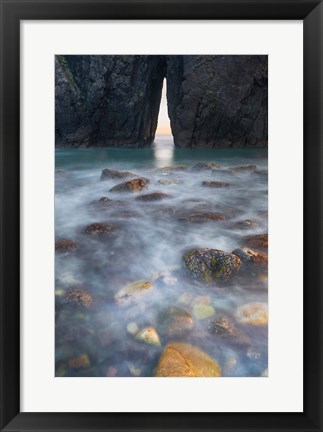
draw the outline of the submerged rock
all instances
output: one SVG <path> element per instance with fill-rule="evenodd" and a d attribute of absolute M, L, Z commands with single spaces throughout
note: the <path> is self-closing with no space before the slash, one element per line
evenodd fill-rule
<path fill-rule="evenodd" d="M 184 292 L 177 300 L 177 304 L 178 303 L 185 305 L 189 305 L 191 302 L 193 298 L 193 296 L 192 294 L 188 292 Z"/>
<path fill-rule="evenodd" d="M 252 248 L 261 249 L 265 250 L 266 249 L 268 248 L 268 233 L 264 234 L 252 235 L 243 237 L 243 241 L 249 246 Z"/>
<path fill-rule="evenodd" d="M 162 200 L 168 198 L 172 197 L 171 196 L 165 193 L 159 192 L 156 192 L 152 193 L 141 195 L 135 198 L 139 201 L 145 201 L 143 202 L 150 201 L 157 201 Z"/>
<path fill-rule="evenodd" d="M 181 180 L 173 178 L 165 178 L 157 181 L 157 184 L 162 185 L 174 185 L 181 184 L 182 182 Z"/>
<path fill-rule="evenodd" d="M 254 251 L 251 249 L 244 247 L 243 248 L 239 248 L 234 250 L 232 253 L 238 256 L 242 262 L 250 264 L 258 264 L 263 266 L 267 266 L 268 262 L 268 255 L 267 255 L 263 253 Z"/>
<path fill-rule="evenodd" d="M 120 179 L 132 177 L 135 177 L 135 174 L 125 171 L 119 171 L 110 169 L 106 168 L 108 169 L 103 169 L 101 175 L 101 180 L 116 179 Z"/>
<path fill-rule="evenodd" d="M 202 303 L 195 303 L 193 306 L 193 316 L 198 320 L 203 320 L 211 317 L 214 316 L 216 312 L 213 306 L 211 305 L 206 304 Z"/>
<path fill-rule="evenodd" d="M 190 313 L 180 308 L 174 307 L 170 307 L 160 312 L 158 319 L 159 325 L 158 330 L 159 328 L 160 333 L 170 338 L 173 337 L 181 337 L 186 335 L 193 329 L 194 325 L 194 321 Z"/>
<path fill-rule="evenodd" d="M 188 169 L 188 165 L 184 164 L 174 164 L 176 165 L 166 166 L 158 169 L 158 171 L 181 171 L 186 170 Z"/>
<path fill-rule="evenodd" d="M 160 339 L 158 334 L 154 327 L 147 327 L 138 332 L 135 337 L 136 340 L 149 344 L 160 346 Z"/>
<path fill-rule="evenodd" d="M 239 331 L 229 319 L 225 317 L 220 317 L 219 319 L 213 320 L 209 323 L 208 329 L 211 334 L 213 334 L 223 336 L 231 336 L 236 337 L 240 335 Z"/>
<path fill-rule="evenodd" d="M 137 334 L 139 330 L 138 326 L 135 322 L 131 322 L 127 324 L 126 328 L 128 333 L 132 334 L 133 335 Z"/>
<path fill-rule="evenodd" d="M 230 186 L 229 183 L 222 182 L 218 181 L 203 181 L 202 184 L 204 186 L 215 188 L 226 187 Z"/>
<path fill-rule="evenodd" d="M 71 239 L 63 238 L 55 241 L 55 252 L 58 254 L 67 254 L 76 251 L 77 247 L 77 243 L 73 240 Z"/>
<path fill-rule="evenodd" d="M 226 216 L 224 214 L 220 213 L 194 213 L 189 215 L 178 218 L 179 221 L 195 223 L 203 223 L 213 221 L 222 221 L 226 220 Z"/>
<path fill-rule="evenodd" d="M 221 369 L 217 362 L 205 352 L 198 348 L 188 344 L 180 343 L 174 343 L 167 346 L 164 351 L 159 360 L 156 372 L 156 377 L 217 377 L 221 376 Z"/>
<path fill-rule="evenodd" d="M 90 367 L 90 360 L 87 354 L 84 354 L 76 358 L 73 358 L 69 359 L 68 364 L 69 368 L 72 369 L 85 369 Z"/>
<path fill-rule="evenodd" d="M 237 346 L 244 347 L 249 346 L 251 343 L 249 336 L 244 333 L 238 328 L 227 318 L 223 316 L 217 319 L 216 319 L 209 322 L 208 329 L 209 333 L 222 337 L 230 343 Z"/>
<path fill-rule="evenodd" d="M 85 228 L 84 233 L 87 234 L 95 236 L 109 236 L 115 233 L 115 232 L 117 228 L 115 225 L 99 222 L 101 223 L 93 223 L 89 225 Z"/>
<path fill-rule="evenodd" d="M 148 292 L 153 286 L 152 282 L 146 281 L 139 281 L 120 289 L 114 297 L 116 303 L 119 304 L 125 304 L 130 303 L 136 299 L 140 296 Z"/>
<path fill-rule="evenodd" d="M 236 309 L 235 314 L 236 319 L 240 324 L 256 326 L 264 325 L 268 325 L 268 305 L 265 303 L 250 303 L 239 307 Z"/>
<path fill-rule="evenodd" d="M 253 227 L 257 224 L 253 221 L 248 219 L 247 220 L 243 220 L 235 222 L 233 225 L 234 228 L 243 229 L 248 229 Z"/>
<path fill-rule="evenodd" d="M 91 306 L 93 300 L 91 294 L 86 291 L 82 289 L 70 289 L 72 290 L 68 290 L 65 294 L 64 302 L 73 306 L 79 306 L 83 307 L 88 308 Z"/>
<path fill-rule="evenodd" d="M 121 183 L 117 185 L 110 189 L 110 192 L 138 192 L 143 190 L 147 188 L 148 186 L 148 180 L 146 179 L 140 178 L 136 178 L 123 183 Z"/>
<path fill-rule="evenodd" d="M 98 201 L 100 204 L 104 205 L 109 204 L 113 202 L 114 201 L 105 196 L 101 197 Z"/>
<path fill-rule="evenodd" d="M 213 284 L 216 282 L 225 282 L 238 271 L 241 265 L 241 262 L 238 256 L 219 250 L 206 248 L 201 249 L 192 249 L 184 254 L 183 259 L 187 274 L 192 279 L 207 284 Z"/>
<path fill-rule="evenodd" d="M 198 162 L 191 167 L 191 171 L 198 171 L 213 170 L 217 170 L 221 168 L 221 166 L 215 163 L 211 162 Z"/>
<path fill-rule="evenodd" d="M 252 172 L 256 170 L 257 170 L 257 166 L 252 164 L 248 164 L 250 165 L 245 165 L 233 167 L 232 167 L 227 170 L 231 172 L 231 173 L 248 172 Z"/>

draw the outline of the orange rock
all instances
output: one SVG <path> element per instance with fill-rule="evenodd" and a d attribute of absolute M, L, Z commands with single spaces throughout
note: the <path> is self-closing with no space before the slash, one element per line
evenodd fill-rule
<path fill-rule="evenodd" d="M 84 354 L 79 357 L 69 359 L 68 364 L 70 369 L 84 369 L 89 367 L 90 366 L 90 362 L 89 357 L 85 354 Z"/>
<path fill-rule="evenodd" d="M 191 345 L 183 343 L 174 343 L 167 346 L 161 356 L 157 367 L 156 376 L 159 377 L 217 377 L 221 376 L 221 368 L 209 355 L 200 349 Z"/>
<path fill-rule="evenodd" d="M 243 239 L 247 244 L 249 247 L 259 249 L 267 249 L 268 247 L 268 234 L 266 233 L 267 234 L 253 235 L 247 236 Z"/>

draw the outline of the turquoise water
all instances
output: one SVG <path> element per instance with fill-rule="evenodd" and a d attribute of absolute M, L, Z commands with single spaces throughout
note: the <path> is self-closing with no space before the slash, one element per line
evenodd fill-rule
<path fill-rule="evenodd" d="M 56 376 L 152 376 L 164 347 L 173 340 L 160 334 L 161 346 L 148 345 L 137 340 L 126 328 L 129 323 L 135 323 L 138 328 L 153 327 L 159 333 L 161 311 L 170 306 L 180 307 L 192 315 L 195 326 L 190 333 L 175 340 L 195 345 L 205 351 L 219 363 L 225 376 L 260 376 L 267 367 L 268 347 L 267 326 L 242 326 L 241 330 L 248 336 L 248 346 L 219 338 L 208 331 L 209 321 L 224 315 L 233 320 L 237 307 L 252 302 L 266 303 L 268 291 L 266 274 L 256 275 L 252 274 L 229 283 L 224 287 L 196 286 L 183 272 L 182 255 L 188 249 L 194 247 L 208 247 L 229 252 L 241 246 L 244 235 L 268 233 L 268 187 L 266 173 L 242 172 L 230 173 L 227 168 L 248 164 L 255 164 L 258 170 L 267 170 L 267 149 L 209 149 L 205 150 L 175 149 L 169 137 L 160 137 L 152 149 L 62 149 L 56 151 L 55 222 L 56 238 L 69 238 L 77 241 L 78 251 L 65 255 L 56 255 L 56 301 L 58 308 L 56 323 Z M 138 193 L 162 192 L 170 196 L 154 203 L 135 200 L 136 193 L 110 192 L 111 188 L 124 180 L 100 180 L 101 171 L 105 168 L 131 172 L 150 180 L 148 191 Z M 140 280 L 150 281 L 154 285 L 149 295 L 122 307 L 114 302 L 114 296 L 123 287 Z M 64 294 L 74 288 L 86 290 L 94 300 L 89 308 L 67 307 L 64 302 Z M 116 235 L 104 239 L 84 234 L 84 227 L 95 222 L 105 222 L 117 225 Z M 226 216 L 226 220 L 203 223 L 184 223 L 179 217 L 198 212 L 220 212 Z M 176 164 L 186 164 L 190 167 L 199 162 L 217 162 L 222 170 L 193 172 L 189 169 L 181 171 L 164 171 L 159 168 Z M 203 301 L 215 310 L 215 316 L 200 320 L 194 317 L 194 303 Z M 202 186 L 202 180 L 228 182 L 230 187 L 212 188 Z M 104 196 L 112 199 L 114 204 L 107 206 L 98 205 L 98 200 Z M 251 220 L 253 225 L 242 228 L 237 222 Z M 81 366 L 70 360 L 82 358 Z"/>

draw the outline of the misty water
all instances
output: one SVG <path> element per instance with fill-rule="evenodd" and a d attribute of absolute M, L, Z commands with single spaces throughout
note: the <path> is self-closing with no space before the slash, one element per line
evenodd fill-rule
<path fill-rule="evenodd" d="M 248 344 L 240 344 L 210 333 L 209 322 L 223 315 L 233 319 L 236 308 L 250 302 L 267 302 L 267 272 L 250 273 L 245 277 L 236 278 L 222 286 L 197 285 L 185 274 L 182 258 L 184 252 L 193 247 L 207 247 L 228 252 L 245 245 L 242 238 L 247 235 L 267 233 L 268 190 L 267 179 L 267 149 L 175 149 L 170 137 L 158 137 L 153 148 L 133 149 L 95 148 L 91 149 L 56 149 L 55 222 L 55 237 L 73 239 L 77 244 L 77 251 L 66 254 L 56 254 L 55 272 L 56 306 L 56 376 L 154 376 L 158 360 L 166 345 L 174 340 L 191 344 L 205 351 L 220 364 L 223 376 L 250 376 L 259 377 L 268 366 L 268 347 L 267 326 L 243 326 L 242 331 L 248 338 Z M 193 315 L 194 327 L 186 336 L 171 338 L 160 333 L 160 313 L 173 305 Z M 147 190 L 137 193 L 109 192 L 113 186 L 128 179 L 116 179 L 100 180 L 101 171 L 106 168 L 130 172 L 150 180 Z M 150 281 L 154 286 L 148 293 L 124 305 L 116 304 L 114 296 L 124 287 L 138 281 Z M 67 291 L 75 288 L 84 290 L 92 296 L 91 307 L 71 307 L 63 301 Z M 139 330 L 148 327 L 155 328 L 160 337 L 161 346 L 150 345 L 137 340 L 128 330 L 135 327 Z M 107 222 L 116 226 L 115 234 L 105 237 L 87 235 L 84 231 L 86 226 L 96 222 Z M 204 223 L 194 223 L 183 220 L 187 215 L 204 212 L 217 212 L 225 215 L 226 220 L 211 220 Z M 215 309 L 215 315 L 204 319 L 194 318 L 195 302 L 207 303 Z M 140 201 L 135 198 L 151 192 L 162 192 L 170 196 L 160 201 Z M 195 171 L 189 169 L 198 162 L 216 162 L 222 169 Z M 257 165 L 257 171 L 229 172 L 229 168 L 248 164 Z M 201 185 L 203 181 L 216 181 L 228 183 L 228 187 L 213 188 Z M 188 170 L 162 170 L 161 167 L 187 163 Z M 105 196 L 114 201 L 106 203 L 98 200 Z M 242 224 L 244 220 L 252 221 L 251 226 Z"/>

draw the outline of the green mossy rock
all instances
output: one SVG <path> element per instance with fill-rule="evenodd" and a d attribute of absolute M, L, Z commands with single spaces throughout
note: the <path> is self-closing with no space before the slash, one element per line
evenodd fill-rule
<path fill-rule="evenodd" d="M 239 257 L 233 254 L 227 253 L 223 251 L 214 249 L 205 248 L 201 249 L 192 249 L 184 254 L 183 259 L 184 264 L 188 277 L 196 281 L 209 285 L 211 285 L 217 282 L 225 282 L 231 278 L 239 269 L 241 265 L 241 261 Z"/>

